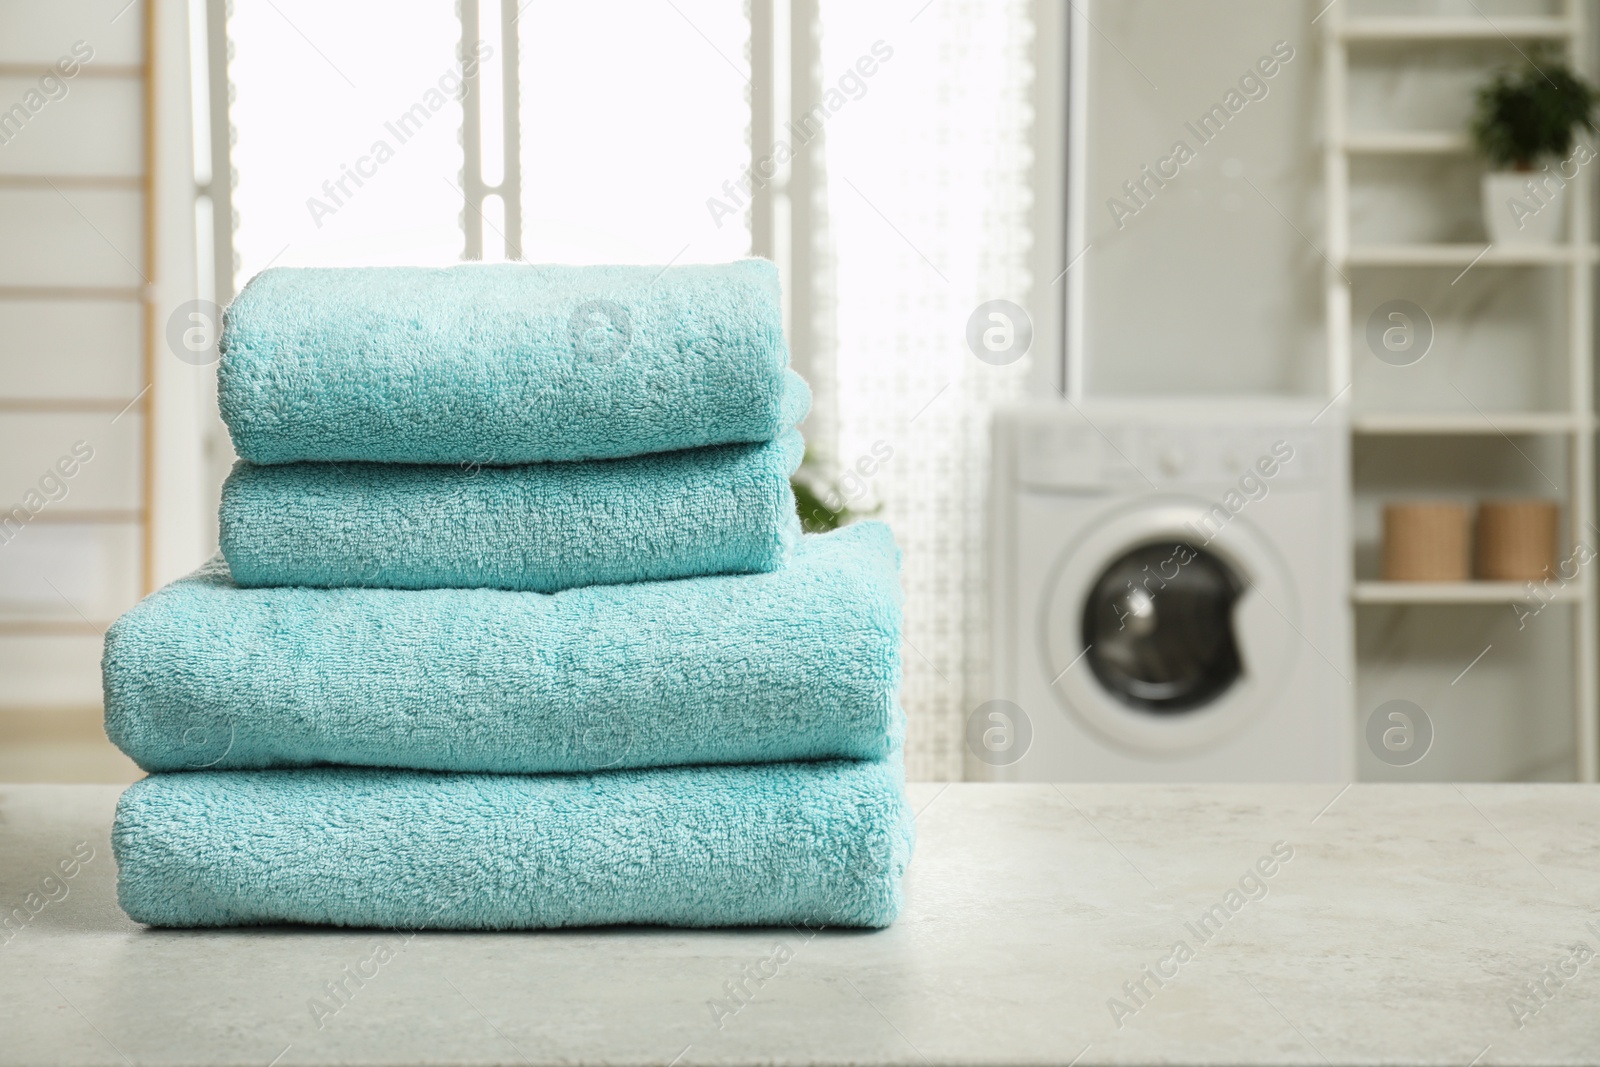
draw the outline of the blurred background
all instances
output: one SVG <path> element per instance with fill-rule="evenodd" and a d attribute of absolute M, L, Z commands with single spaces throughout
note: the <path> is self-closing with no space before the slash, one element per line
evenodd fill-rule
<path fill-rule="evenodd" d="M 266 266 L 505 261 L 671 264 L 766 256 L 780 265 L 792 358 L 816 393 L 802 482 L 840 523 L 868 514 L 891 522 L 905 556 L 907 761 L 912 778 L 1591 780 L 1597 776 L 1593 372 L 1592 101 L 1562 79 L 1588 77 L 1596 18 L 1591 0 L 898 0 L 607 0 L 579 5 L 507 0 L 312 3 L 307 0 L 0 0 L 0 624 L 0 781 L 129 781 L 139 773 L 100 732 L 99 659 L 104 629 L 144 593 L 191 570 L 215 551 L 217 492 L 235 457 L 214 405 L 217 309 Z"/>

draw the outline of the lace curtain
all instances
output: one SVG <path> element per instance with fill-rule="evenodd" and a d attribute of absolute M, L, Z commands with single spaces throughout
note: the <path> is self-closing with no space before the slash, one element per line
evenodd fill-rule
<path fill-rule="evenodd" d="M 822 86 L 833 87 L 867 55 L 877 70 L 828 123 L 822 184 L 829 251 L 817 269 L 833 337 L 827 387 L 830 464 L 847 504 L 890 522 L 902 549 L 906 606 L 903 701 L 908 714 L 907 770 L 916 779 L 950 780 L 962 777 L 964 721 L 969 710 L 988 698 L 984 533 L 990 411 L 1020 393 L 1025 363 L 1001 367 L 978 361 L 966 344 L 967 321 L 979 304 L 998 297 L 1024 304 L 1033 281 L 1029 269 L 1032 3 L 1022 0 L 945 0 L 900 6 L 897 15 L 844 0 L 821 0 Z"/>

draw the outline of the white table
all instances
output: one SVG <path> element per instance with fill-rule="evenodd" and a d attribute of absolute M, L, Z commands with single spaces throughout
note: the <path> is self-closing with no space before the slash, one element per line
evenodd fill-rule
<path fill-rule="evenodd" d="M 96 853 L 0 950 L 0 1064 L 534 1063 L 539 1064 L 1223 1064 L 1594 1064 L 1600 1061 L 1600 960 L 1574 961 L 1571 945 L 1600 950 L 1600 789 L 1558 785 L 1195 787 L 915 785 L 919 833 L 906 914 L 888 931 L 598 929 L 554 933 L 393 935 L 303 928 L 176 932 L 138 928 L 117 910 L 107 834 L 115 788 L 41 786 L 0 788 L 0 906 L 21 905 L 80 841 Z M 1577 970 L 1516 1020 L 1508 1002 L 1520 984 L 1560 970 Z M 770 974 L 741 1009 L 711 1010 L 746 968 Z M 1288 862 L 1263 862 L 1265 898 L 1227 897 L 1276 843 Z M 341 1006 L 325 989 L 341 978 L 350 992 Z M 1220 904 L 1207 940 L 1199 918 Z M 1123 986 L 1143 980 L 1147 994 L 1135 1000 Z M 1180 940 L 1191 950 L 1187 961 L 1170 954 Z M 344 967 L 370 974 L 359 987 Z"/>

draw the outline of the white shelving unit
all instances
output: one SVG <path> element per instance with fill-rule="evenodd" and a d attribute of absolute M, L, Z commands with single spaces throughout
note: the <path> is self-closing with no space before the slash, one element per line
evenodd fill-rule
<path fill-rule="evenodd" d="M 1582 413 L 1558 412 L 1423 412 L 1373 412 L 1356 414 L 1349 420 L 1354 433 L 1376 436 L 1426 435 L 1458 436 L 1485 435 L 1529 435 L 1586 432 L 1593 428 L 1594 418 Z"/>
<path fill-rule="evenodd" d="M 1431 16 L 1409 17 L 1359 17 L 1342 20 L 1332 27 L 1330 36 L 1339 43 L 1356 41 L 1381 42 L 1491 41 L 1505 39 L 1520 41 L 1545 40 L 1564 43 L 1577 37 L 1581 29 L 1580 15 L 1573 5 L 1566 17 L 1457 17 Z"/>
<path fill-rule="evenodd" d="M 1486 266 L 1509 265 L 1563 265 L 1571 263 L 1593 263 L 1596 258 L 1596 246 L 1500 247 L 1487 244 L 1422 244 L 1418 245 L 1363 245 L 1350 248 L 1345 258 L 1346 264 L 1354 266 L 1465 267 L 1481 264 Z"/>
<path fill-rule="evenodd" d="M 1354 154 L 1387 155 L 1442 155 L 1465 154 L 1472 152 L 1471 141 L 1466 134 L 1453 131 L 1372 131 L 1347 133 L 1343 145 L 1346 152 Z"/>
<path fill-rule="evenodd" d="M 1575 69 L 1588 75 L 1583 0 L 1562 0 L 1561 15 L 1520 17 L 1350 17 L 1347 3 L 1330 5 L 1320 20 L 1323 30 L 1327 244 L 1326 299 L 1329 397 L 1349 410 L 1353 450 L 1378 437 L 1399 459 L 1440 439 L 1459 439 L 1464 448 L 1542 439 L 1565 454 L 1566 475 L 1562 503 L 1567 551 L 1579 541 L 1599 550 L 1595 513 L 1592 266 L 1598 257 L 1590 218 L 1591 182 L 1586 170 L 1569 187 L 1569 228 L 1565 244 L 1549 248 L 1495 248 L 1486 243 L 1358 244 L 1352 241 L 1351 162 L 1360 157 L 1417 158 L 1441 166 L 1457 155 L 1469 166 L 1471 144 L 1461 130 L 1352 130 L 1350 103 L 1352 53 L 1358 49 L 1406 44 L 1421 48 L 1451 47 L 1456 41 L 1482 47 L 1505 41 L 1508 61 L 1530 42 L 1559 46 Z M 1483 268 L 1548 270 L 1565 277 L 1564 351 L 1536 351 L 1507 358 L 1565 359 L 1565 404 L 1553 410 L 1481 410 L 1460 396 L 1445 410 L 1393 410 L 1368 407 L 1353 373 L 1354 345 L 1361 335 L 1353 315 L 1352 282 L 1370 270 L 1392 271 L 1397 268 L 1441 272 Z M 1580 781 L 1600 779 L 1600 713 L 1597 709 L 1598 630 L 1593 562 L 1543 600 L 1570 612 L 1574 768 Z M 1512 605 L 1529 600 L 1530 591 L 1519 582 L 1401 583 L 1365 580 L 1359 570 L 1351 598 L 1356 605 L 1379 609 L 1467 610 L 1476 605 Z M 1356 611 L 1357 647 L 1361 647 L 1363 612 Z M 1478 650 L 1462 648 L 1462 663 Z M 1359 499 L 1361 487 L 1353 481 L 1351 491 Z M 1524 710 L 1506 707 L 1507 716 Z"/>
<path fill-rule="evenodd" d="M 1523 583 L 1481 581 L 1460 583 L 1358 581 L 1354 585 L 1353 600 L 1359 604 L 1511 604 L 1527 600 L 1528 594 Z M 1579 603 L 1582 599 L 1579 590 L 1567 588 L 1555 590 L 1545 596 L 1548 601 L 1559 603 Z"/>

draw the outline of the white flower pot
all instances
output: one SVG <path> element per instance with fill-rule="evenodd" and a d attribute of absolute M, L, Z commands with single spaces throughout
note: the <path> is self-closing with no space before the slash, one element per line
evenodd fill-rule
<path fill-rule="evenodd" d="M 1485 225 L 1489 242 L 1497 246 L 1549 246 L 1561 243 L 1565 233 L 1567 195 L 1552 171 L 1504 171 L 1484 173 L 1482 182 Z"/>

